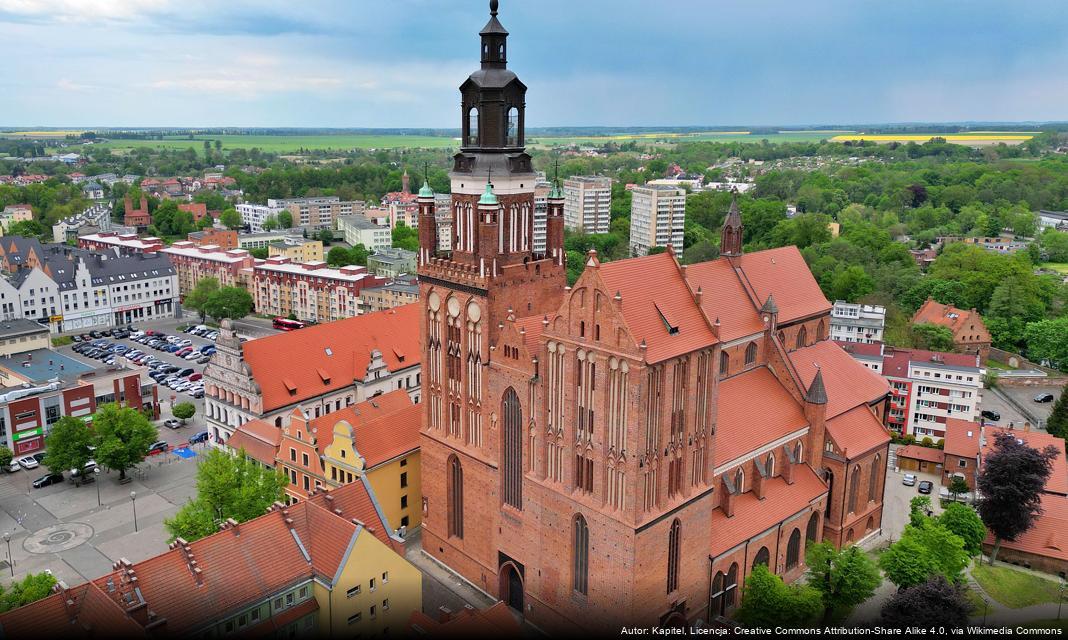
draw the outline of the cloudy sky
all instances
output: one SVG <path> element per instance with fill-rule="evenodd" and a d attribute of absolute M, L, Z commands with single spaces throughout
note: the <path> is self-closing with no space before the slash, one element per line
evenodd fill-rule
<path fill-rule="evenodd" d="M 502 0 L 500 19 L 510 32 L 509 64 L 528 85 L 528 126 L 776 125 L 886 122 L 1068 120 L 1068 11 L 1060 0 L 639 0 Z M 478 64 L 477 32 L 487 20 L 487 2 L 479 0 L 0 0 L 0 38 L 7 56 L 0 70 L 0 126 L 171 126 L 458 127 L 458 85 Z"/>

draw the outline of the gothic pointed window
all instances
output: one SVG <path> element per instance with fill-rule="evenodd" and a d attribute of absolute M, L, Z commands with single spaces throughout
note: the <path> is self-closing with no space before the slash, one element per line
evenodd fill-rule
<path fill-rule="evenodd" d="M 519 112 L 517 108 L 513 106 L 508 109 L 506 123 L 506 146 L 515 147 L 519 145 Z M 502 57 L 503 55 L 503 44 L 502 46 Z"/>
<path fill-rule="evenodd" d="M 719 371 L 721 375 L 726 375 L 729 371 L 730 358 L 728 353 L 724 351 L 721 351 L 720 360 L 720 364 Z"/>
<path fill-rule="evenodd" d="M 522 510 L 522 411 L 518 395 L 510 386 L 505 392 L 502 401 L 501 413 L 503 417 L 504 442 L 503 461 L 503 497 L 504 503 Z"/>
<path fill-rule="evenodd" d="M 454 455 L 449 458 L 448 497 L 448 535 L 463 539 L 463 474 L 461 464 L 458 458 Z"/>
<path fill-rule="evenodd" d="M 816 337 L 818 341 L 823 341 L 826 337 L 826 326 L 824 320 L 821 320 L 817 327 L 817 335 Z"/>
<path fill-rule="evenodd" d="M 881 458 L 877 453 L 872 463 L 869 480 L 868 495 L 868 501 L 876 501 L 878 497 L 877 494 L 877 489 Z"/>
<path fill-rule="evenodd" d="M 787 549 L 786 566 L 786 570 L 788 571 L 797 567 L 800 555 L 800 545 L 801 537 L 800 530 L 795 528 L 790 536 Z"/>
<path fill-rule="evenodd" d="M 819 523 L 819 516 L 817 513 L 813 513 L 808 522 L 806 533 L 806 541 L 810 542 L 814 542 L 817 540 Z"/>
<path fill-rule="evenodd" d="M 770 558 L 770 554 L 768 548 L 765 546 L 758 551 L 756 555 L 753 563 L 753 567 L 763 564 L 765 566 L 769 566 Z"/>
<path fill-rule="evenodd" d="M 681 522 L 676 518 L 672 523 L 669 534 L 668 549 L 667 591 L 668 594 L 678 590 L 679 586 L 680 551 L 681 535 Z"/>
<path fill-rule="evenodd" d="M 573 570 L 573 590 L 577 593 L 585 596 L 588 592 L 589 538 L 588 524 L 582 515 L 578 513 L 573 520 L 572 566 Z"/>
<path fill-rule="evenodd" d="M 745 364 L 748 365 L 755 363 L 757 352 L 757 346 L 755 342 L 750 342 L 745 351 Z"/>
<path fill-rule="evenodd" d="M 738 572 L 739 568 L 737 563 L 733 563 L 728 571 L 726 580 L 724 598 L 724 608 L 729 611 L 734 608 L 737 600 L 738 576 Z"/>
<path fill-rule="evenodd" d="M 806 327 L 802 326 L 799 331 L 796 338 L 796 348 L 801 348 L 805 346 L 807 341 L 807 332 Z"/>
<path fill-rule="evenodd" d="M 723 616 L 725 612 L 724 605 L 724 595 L 725 577 L 723 572 L 717 572 L 712 582 L 710 600 L 710 613 L 714 616 Z"/>
<path fill-rule="evenodd" d="M 856 513 L 860 479 L 860 467 L 855 465 L 851 478 L 849 490 L 849 513 Z"/>
<path fill-rule="evenodd" d="M 472 107 L 468 113 L 468 129 L 467 144 L 470 146 L 477 146 L 479 139 L 479 113 L 477 107 Z"/>

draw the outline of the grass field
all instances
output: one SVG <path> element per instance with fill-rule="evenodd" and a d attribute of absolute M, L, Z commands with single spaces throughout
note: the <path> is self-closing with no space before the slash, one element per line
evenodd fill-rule
<path fill-rule="evenodd" d="M 649 133 L 602 136 L 553 137 L 547 136 L 528 136 L 528 144 L 537 147 L 547 147 L 575 145 L 600 145 L 608 142 L 621 143 L 633 141 L 656 144 L 674 144 L 680 142 L 707 141 L 720 142 L 741 142 L 758 143 L 765 139 L 772 143 L 817 141 L 827 139 L 837 134 L 851 133 L 839 130 L 837 131 L 781 131 L 774 133 L 754 133 L 747 131 L 720 131 L 685 133 Z"/>
<path fill-rule="evenodd" d="M 859 141 L 871 141 L 881 143 L 901 142 L 899 143 L 912 142 L 923 143 L 935 137 L 942 137 L 948 142 L 972 146 L 979 145 L 1004 143 L 1009 144 L 1019 144 L 1033 138 L 1035 132 L 992 132 L 988 133 L 973 132 L 965 134 L 855 134 L 834 136 L 831 140 L 836 142 Z"/>
<path fill-rule="evenodd" d="M 1058 582 L 1031 573 L 1002 566 L 990 566 L 979 561 L 972 569 L 972 576 L 983 590 L 992 598 L 1008 608 L 1020 608 L 1045 603 L 1056 603 L 1058 599 Z"/>
<path fill-rule="evenodd" d="M 238 148 L 258 148 L 264 151 L 278 153 L 295 152 L 302 148 L 314 150 L 336 150 L 398 148 L 457 148 L 460 140 L 448 137 L 393 135 L 340 134 L 336 135 L 216 135 L 196 136 L 191 140 L 186 137 L 165 138 L 161 140 L 111 140 L 100 144 L 104 147 L 117 150 L 123 150 L 141 147 L 175 149 L 182 150 L 190 148 L 199 151 L 203 149 L 204 141 L 221 140 L 224 150 Z"/>
<path fill-rule="evenodd" d="M 1068 263 L 1046 263 L 1042 265 L 1041 264 L 1041 268 L 1048 269 L 1064 275 L 1068 275 Z"/>

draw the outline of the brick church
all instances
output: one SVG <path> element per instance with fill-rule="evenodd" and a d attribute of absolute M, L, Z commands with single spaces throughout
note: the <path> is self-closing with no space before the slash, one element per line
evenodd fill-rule
<path fill-rule="evenodd" d="M 830 306 L 795 246 L 744 254 L 742 219 L 734 202 L 723 226 L 720 259 L 683 266 L 673 252 L 602 264 L 592 250 L 576 285 L 567 287 L 563 229 L 564 198 L 557 184 L 549 194 L 545 252 L 533 251 L 534 169 L 524 149 L 525 86 L 507 66 L 507 35 L 494 2 L 481 38 L 481 66 L 461 86 L 462 143 L 451 173 L 451 250 L 440 251 L 433 192 L 425 183 L 418 196 L 425 422 L 421 441 L 424 500 L 423 550 L 474 585 L 506 602 L 543 630 L 618 631 L 618 624 L 684 624 L 730 614 L 739 605 L 741 585 L 753 566 L 763 563 L 789 581 L 803 574 L 806 546 L 817 540 L 850 545 L 880 531 L 889 436 L 885 423 L 888 384 L 828 339 Z"/>

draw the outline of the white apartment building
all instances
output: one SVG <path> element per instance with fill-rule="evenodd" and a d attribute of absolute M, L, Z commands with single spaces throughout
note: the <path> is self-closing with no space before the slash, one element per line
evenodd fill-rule
<path fill-rule="evenodd" d="M 266 219 L 272 216 L 276 217 L 282 211 L 287 209 L 284 207 L 247 203 L 243 203 L 235 206 L 236 211 L 241 215 L 242 223 L 248 226 L 253 234 L 263 231 L 262 225 Z"/>
<path fill-rule="evenodd" d="M 564 181 L 564 224 L 567 229 L 589 234 L 608 233 L 610 228 L 611 178 L 596 176 L 574 176 Z"/>
<path fill-rule="evenodd" d="M 547 216 L 548 206 L 548 196 L 552 188 L 552 184 L 540 176 L 535 185 L 534 199 L 535 205 L 533 223 L 533 233 L 532 246 L 534 254 L 544 254 L 546 250 Z"/>
<path fill-rule="evenodd" d="M 392 247 L 392 232 L 389 227 L 375 224 L 361 214 L 360 215 L 346 216 L 337 219 L 337 229 L 343 237 L 345 242 L 351 246 L 361 244 L 370 251 L 374 252 Z"/>
<path fill-rule="evenodd" d="M 652 247 L 665 247 L 670 243 L 678 253 L 683 249 L 686 199 L 686 190 L 677 187 L 650 183 L 644 186 L 634 187 L 631 192 L 632 196 L 630 235 L 630 250 L 632 256 L 646 256 Z"/>
<path fill-rule="evenodd" d="M 343 216 L 349 216 L 362 213 L 366 208 L 366 203 L 362 201 L 341 201 L 338 196 L 277 199 L 267 199 L 268 208 L 279 208 L 289 210 L 293 217 L 294 226 L 315 229 L 334 229 L 336 220 Z"/>
<path fill-rule="evenodd" d="M 446 193 L 442 194 L 435 194 L 435 218 L 438 237 L 438 251 L 451 251 L 452 247 L 452 231 L 451 194 Z M 537 224 L 535 220 L 535 229 Z"/>
<path fill-rule="evenodd" d="M 867 305 L 839 300 L 834 303 L 831 315 L 830 327 L 832 340 L 846 342 L 865 343 L 869 344 L 883 342 L 886 313 L 885 307 L 875 305 Z"/>
<path fill-rule="evenodd" d="M 262 231 L 257 233 L 238 233 L 238 249 L 248 249 L 268 248 L 271 244 L 279 242 L 285 242 L 292 238 L 303 238 L 303 232 L 299 229 L 286 229 L 267 232 Z"/>
<path fill-rule="evenodd" d="M 985 371 L 978 366 L 964 366 L 949 363 L 954 360 L 945 357 L 953 354 L 933 354 L 928 360 L 910 358 L 908 376 L 912 384 L 909 403 L 907 432 L 921 439 L 927 435 L 937 441 L 945 437 L 947 417 L 969 421 L 977 421 L 979 417 L 978 403 Z"/>

